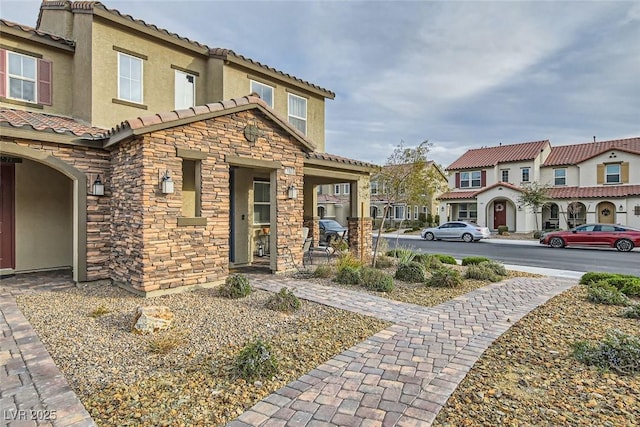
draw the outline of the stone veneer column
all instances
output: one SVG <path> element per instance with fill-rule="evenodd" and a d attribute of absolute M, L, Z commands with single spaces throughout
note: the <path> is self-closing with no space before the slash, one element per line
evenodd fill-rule
<path fill-rule="evenodd" d="M 372 252 L 372 218 L 368 217 L 364 218 L 351 217 L 347 219 L 348 223 L 348 235 L 350 251 L 358 258 L 361 258 L 366 264 L 371 260 Z"/>
<path fill-rule="evenodd" d="M 312 237 L 314 246 L 318 245 L 320 237 L 319 228 L 319 223 L 320 217 L 314 217 L 310 218 L 305 218 L 303 222 L 303 226 L 309 228 L 309 233 L 308 237 Z"/>

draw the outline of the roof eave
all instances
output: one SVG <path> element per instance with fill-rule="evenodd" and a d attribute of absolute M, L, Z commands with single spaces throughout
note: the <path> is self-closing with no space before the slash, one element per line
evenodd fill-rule
<path fill-rule="evenodd" d="M 4 36 L 6 34 L 32 42 L 72 53 L 75 52 L 75 47 L 62 40 L 59 41 L 53 40 L 45 35 L 41 35 L 6 25 L 2 25 L 0 33 Z"/>

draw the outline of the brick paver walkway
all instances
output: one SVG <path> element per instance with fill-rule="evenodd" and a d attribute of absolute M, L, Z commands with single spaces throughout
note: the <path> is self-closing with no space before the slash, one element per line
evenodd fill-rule
<path fill-rule="evenodd" d="M 516 278 L 479 289 L 432 308 L 397 302 L 342 288 L 328 287 L 309 282 L 289 280 L 272 276 L 253 276 L 251 281 L 254 286 L 276 292 L 283 286 L 291 287 L 299 297 L 331 306 L 391 321 L 395 324 L 335 357 L 259 402 L 228 425 L 232 427 L 257 426 L 311 426 L 330 425 L 353 426 L 429 426 L 451 394 L 485 350 L 515 322 L 550 298 L 574 286 L 576 281 L 553 278 Z"/>
<path fill-rule="evenodd" d="M 74 285 L 68 276 L 53 272 L 50 276 L 39 274 L 37 280 L 31 280 L 30 274 L 0 280 L 0 426 L 95 426 L 94 422 L 59 370 L 27 320 L 16 305 L 15 295 L 24 292 L 36 292 L 46 290 L 65 289 Z"/>

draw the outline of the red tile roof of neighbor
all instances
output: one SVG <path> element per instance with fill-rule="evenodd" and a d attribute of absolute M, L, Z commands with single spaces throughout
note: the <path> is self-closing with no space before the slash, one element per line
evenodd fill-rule
<path fill-rule="evenodd" d="M 17 29 L 23 32 L 35 35 L 41 37 L 46 38 L 52 41 L 72 47 L 75 47 L 75 42 L 53 34 L 35 29 L 26 25 L 19 24 L 14 22 L 3 19 L 0 19 L 0 24 L 4 25 L 11 28 Z"/>
<path fill-rule="evenodd" d="M 550 144 L 548 140 L 531 142 L 473 149 L 469 150 L 450 165 L 444 170 L 455 170 L 479 168 L 494 166 L 499 163 L 529 160 L 536 158 L 545 147 Z"/>
<path fill-rule="evenodd" d="M 460 199 L 464 199 L 475 198 L 479 194 L 489 190 L 496 187 L 504 187 L 512 189 L 518 191 L 522 191 L 522 188 L 512 184 L 505 182 L 498 182 L 492 185 L 474 190 L 455 191 L 451 191 L 444 193 L 437 198 L 441 200 Z"/>
<path fill-rule="evenodd" d="M 634 196 L 640 196 L 640 185 L 617 185 L 613 186 L 607 185 L 606 186 L 588 187 L 556 187 L 548 189 L 548 195 L 551 199 L 604 198 L 612 198 Z"/>
<path fill-rule="evenodd" d="M 588 143 L 568 145 L 553 147 L 551 153 L 544 162 L 542 166 L 574 165 L 610 150 L 616 150 L 640 154 L 640 137 L 632 138 Z"/>
<path fill-rule="evenodd" d="M 46 131 L 61 134 L 66 134 L 93 139 L 98 139 L 106 136 L 108 130 L 88 125 L 80 121 L 71 118 L 41 113 L 3 108 L 0 108 L 0 125 L 8 125 L 15 128 L 28 128 L 39 131 Z"/>
<path fill-rule="evenodd" d="M 109 9 L 105 5 L 98 1 L 81 1 L 56 0 L 52 1 L 43 1 L 41 8 L 59 9 L 68 7 L 72 10 L 92 11 L 95 7 L 112 14 L 117 17 L 123 18 L 133 23 L 140 25 L 176 39 L 206 50 L 210 56 L 225 59 L 229 57 L 234 57 L 287 78 L 291 79 L 325 93 L 331 99 L 335 98 L 335 93 L 322 87 L 251 59 L 236 53 L 233 50 L 221 48 L 210 48 L 206 45 L 171 32 L 165 29 L 157 27 L 156 25 L 147 23 L 143 20 L 133 18 L 131 15 L 124 14 L 115 9 Z"/>

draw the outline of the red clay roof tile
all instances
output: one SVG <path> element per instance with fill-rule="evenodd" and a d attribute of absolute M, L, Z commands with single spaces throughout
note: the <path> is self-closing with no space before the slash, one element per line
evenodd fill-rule
<path fill-rule="evenodd" d="M 5 124 L 15 128 L 30 128 L 34 130 L 55 132 L 55 133 L 72 135 L 94 139 L 99 138 L 107 134 L 108 130 L 101 128 L 93 127 L 71 118 L 21 110 L 17 110 L 5 108 L 0 108 L 0 124 L 5 125 Z"/>
<path fill-rule="evenodd" d="M 75 42 L 56 35 L 33 28 L 26 25 L 19 24 L 11 21 L 8 21 L 4 19 L 0 19 L 0 24 L 13 28 L 18 29 L 24 32 L 36 35 L 40 37 L 47 38 L 55 42 L 66 45 L 71 47 L 75 47 Z"/>
<path fill-rule="evenodd" d="M 466 199 L 471 199 L 475 198 L 477 191 L 471 190 L 473 191 L 452 191 L 441 194 L 438 198 L 439 200 L 443 200 Z"/>
<path fill-rule="evenodd" d="M 640 196 L 640 185 L 618 185 L 612 186 L 608 185 L 606 186 L 584 187 L 558 187 L 550 188 L 548 194 L 550 198 L 555 199 L 597 198 L 610 198 L 634 196 Z"/>
<path fill-rule="evenodd" d="M 532 160 L 537 157 L 542 150 L 550 143 L 547 139 L 541 141 L 529 142 L 525 143 L 504 145 L 469 150 L 450 165 L 444 170 L 456 170 L 480 168 L 494 166 L 499 163 Z"/>
<path fill-rule="evenodd" d="M 609 150 L 617 150 L 640 154 L 640 137 L 632 138 L 588 143 L 568 145 L 553 147 L 551 153 L 544 162 L 543 166 L 575 165 Z"/>

